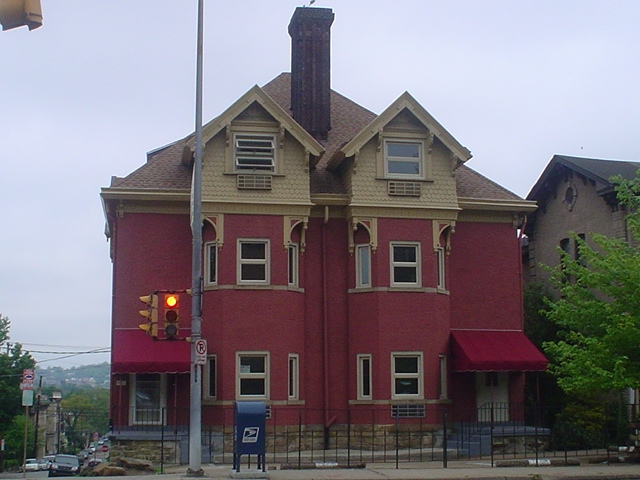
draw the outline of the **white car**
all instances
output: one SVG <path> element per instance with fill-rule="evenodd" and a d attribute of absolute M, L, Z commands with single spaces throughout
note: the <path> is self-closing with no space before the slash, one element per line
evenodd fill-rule
<path fill-rule="evenodd" d="M 23 471 L 38 471 L 40 467 L 40 463 L 37 459 L 33 458 L 27 458 L 23 467 Z"/>

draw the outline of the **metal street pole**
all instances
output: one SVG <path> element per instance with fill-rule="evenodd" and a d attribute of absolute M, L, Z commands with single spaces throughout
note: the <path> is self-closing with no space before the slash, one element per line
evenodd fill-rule
<path fill-rule="evenodd" d="M 202 142 L 203 41 L 203 20 L 204 0 L 198 0 L 197 41 L 195 127 L 195 155 L 192 180 L 191 201 L 192 259 L 192 288 L 191 346 L 190 401 L 189 467 L 187 471 L 187 476 L 199 477 L 204 475 L 201 465 L 201 394 L 202 377 L 201 366 L 196 363 L 196 343 L 201 337 L 201 311 L 202 281 L 201 277 L 202 267 L 202 196 L 201 192 L 203 147 Z"/>

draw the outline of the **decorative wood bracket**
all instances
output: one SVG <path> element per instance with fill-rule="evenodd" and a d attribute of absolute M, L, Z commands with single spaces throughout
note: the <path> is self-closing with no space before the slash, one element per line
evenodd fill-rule
<path fill-rule="evenodd" d="M 300 238 L 300 254 L 304 253 L 306 245 L 306 231 L 308 227 L 308 217 L 304 216 L 284 216 L 284 249 L 286 250 L 292 242 L 292 233 L 298 225 L 301 225 Z"/>
<path fill-rule="evenodd" d="M 211 216 L 205 217 L 205 221 L 212 225 L 215 231 L 216 235 L 216 242 L 219 250 L 223 247 L 224 239 L 224 214 L 217 214 Z"/>
<path fill-rule="evenodd" d="M 373 217 L 360 218 L 356 217 L 352 217 L 350 220 L 348 232 L 348 240 L 349 244 L 348 246 L 350 254 L 353 254 L 355 249 L 354 238 L 354 234 L 358 229 L 361 224 L 367 231 L 369 235 L 369 244 L 373 253 L 375 253 L 377 249 L 377 218 Z"/>
<path fill-rule="evenodd" d="M 455 231 L 455 221 L 448 221 L 442 222 L 435 219 L 432 224 L 433 226 L 433 247 L 435 252 L 440 248 L 444 248 L 447 255 L 450 255 L 451 246 L 450 244 L 451 236 Z"/>

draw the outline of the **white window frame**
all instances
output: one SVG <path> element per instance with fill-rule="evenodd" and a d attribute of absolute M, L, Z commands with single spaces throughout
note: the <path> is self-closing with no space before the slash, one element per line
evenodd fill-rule
<path fill-rule="evenodd" d="M 299 388 L 300 384 L 299 377 L 299 354 L 289 354 L 288 359 L 288 400 L 299 400 Z"/>
<path fill-rule="evenodd" d="M 269 393 L 270 376 L 269 371 L 269 352 L 243 351 L 245 352 L 237 352 L 236 357 L 236 399 L 269 399 Z M 264 394 L 242 394 L 242 380 L 246 379 L 249 380 L 261 379 L 264 383 Z M 264 362 L 264 372 L 249 372 L 242 368 L 241 362 L 244 357 L 263 358 Z"/>
<path fill-rule="evenodd" d="M 288 266 L 288 285 L 294 287 L 299 287 L 299 245 L 296 243 L 291 243 L 287 246 Z"/>
<path fill-rule="evenodd" d="M 218 245 L 215 241 L 213 242 L 207 242 L 204 249 L 205 255 L 204 262 L 205 268 L 204 285 L 218 285 Z M 214 264 L 212 269 L 211 260 L 211 252 L 214 256 Z M 213 279 L 211 277 L 213 273 Z"/>
<path fill-rule="evenodd" d="M 421 180 L 425 179 L 425 171 L 424 148 L 423 141 L 419 140 L 413 140 L 398 138 L 390 138 L 384 140 L 384 173 L 386 178 L 409 179 Z M 388 150 L 390 145 L 415 145 L 418 149 L 418 157 L 390 156 Z M 389 162 L 394 162 L 415 163 L 418 167 L 418 173 L 405 173 L 391 172 L 389 166 Z"/>
<path fill-rule="evenodd" d="M 162 425 L 164 422 L 164 415 L 166 407 L 166 374 L 156 373 L 140 373 L 130 375 L 130 400 L 131 410 L 130 423 L 133 425 Z M 151 382 L 151 380 L 143 380 L 139 377 L 143 375 L 153 376 L 158 379 L 152 381 L 158 384 L 158 405 L 148 408 L 138 408 L 138 397 L 137 392 L 140 384 L 144 382 Z"/>
<path fill-rule="evenodd" d="M 247 239 L 243 238 L 237 240 L 237 283 L 244 285 L 270 285 L 270 241 L 267 239 Z M 264 258 L 258 259 L 242 258 L 242 246 L 245 244 L 264 244 L 265 255 Z M 264 265 L 265 274 L 263 279 L 243 279 L 242 275 L 243 265 Z"/>
<path fill-rule="evenodd" d="M 421 250 L 419 242 L 395 242 L 390 242 L 390 285 L 394 287 L 421 287 Z M 415 262 L 410 262 L 394 261 L 394 251 L 395 247 L 408 247 L 415 248 L 416 257 Z M 414 268 L 416 275 L 416 282 L 405 282 L 397 281 L 395 277 L 395 268 Z"/>
<path fill-rule="evenodd" d="M 436 250 L 437 274 L 437 288 L 442 289 L 446 289 L 446 278 L 445 249 L 442 247 L 438 247 Z"/>
<path fill-rule="evenodd" d="M 370 244 L 358 244 L 355 248 L 356 258 L 355 256 L 356 274 L 356 288 L 366 288 L 372 286 L 371 277 L 372 273 L 371 268 L 371 248 Z"/>
<path fill-rule="evenodd" d="M 266 134 L 244 133 L 235 133 L 233 137 L 233 164 L 235 173 L 244 173 L 269 174 L 276 172 L 276 140 L 275 135 Z M 246 143 L 243 146 L 243 142 L 252 142 L 250 141 L 268 143 L 271 147 L 261 147 L 256 149 L 252 155 L 250 149 Z M 241 157 L 245 158 L 244 164 L 238 163 Z M 250 163 L 252 158 L 255 159 L 255 163 Z M 267 159 L 269 161 L 267 166 Z"/>
<path fill-rule="evenodd" d="M 391 389 L 392 399 L 424 399 L 423 359 L 423 352 L 391 352 Z M 399 358 L 416 358 L 417 362 L 417 372 L 396 372 L 396 365 L 395 360 Z M 401 380 L 403 379 L 417 380 L 417 392 L 409 394 L 400 394 L 396 393 L 396 380 Z"/>
<path fill-rule="evenodd" d="M 371 400 L 373 397 L 372 372 L 372 354 L 357 354 L 357 400 Z M 368 393 L 366 392 L 365 385 L 365 379 L 368 380 Z"/>
<path fill-rule="evenodd" d="M 203 374 L 203 381 L 204 385 L 203 392 L 203 398 L 209 400 L 215 400 L 217 397 L 217 357 L 214 353 L 214 355 L 208 355 Z"/>

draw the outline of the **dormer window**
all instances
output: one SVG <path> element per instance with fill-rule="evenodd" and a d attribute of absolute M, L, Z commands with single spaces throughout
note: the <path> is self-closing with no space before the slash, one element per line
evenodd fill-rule
<path fill-rule="evenodd" d="M 422 142 L 387 140 L 384 143 L 384 153 L 385 175 L 388 178 L 401 178 L 424 179 L 423 160 L 423 153 Z"/>
<path fill-rule="evenodd" d="M 260 173 L 275 172 L 275 138 L 271 135 L 259 135 L 237 134 L 234 137 L 234 168 L 236 172 L 246 173 L 253 172 Z"/>

